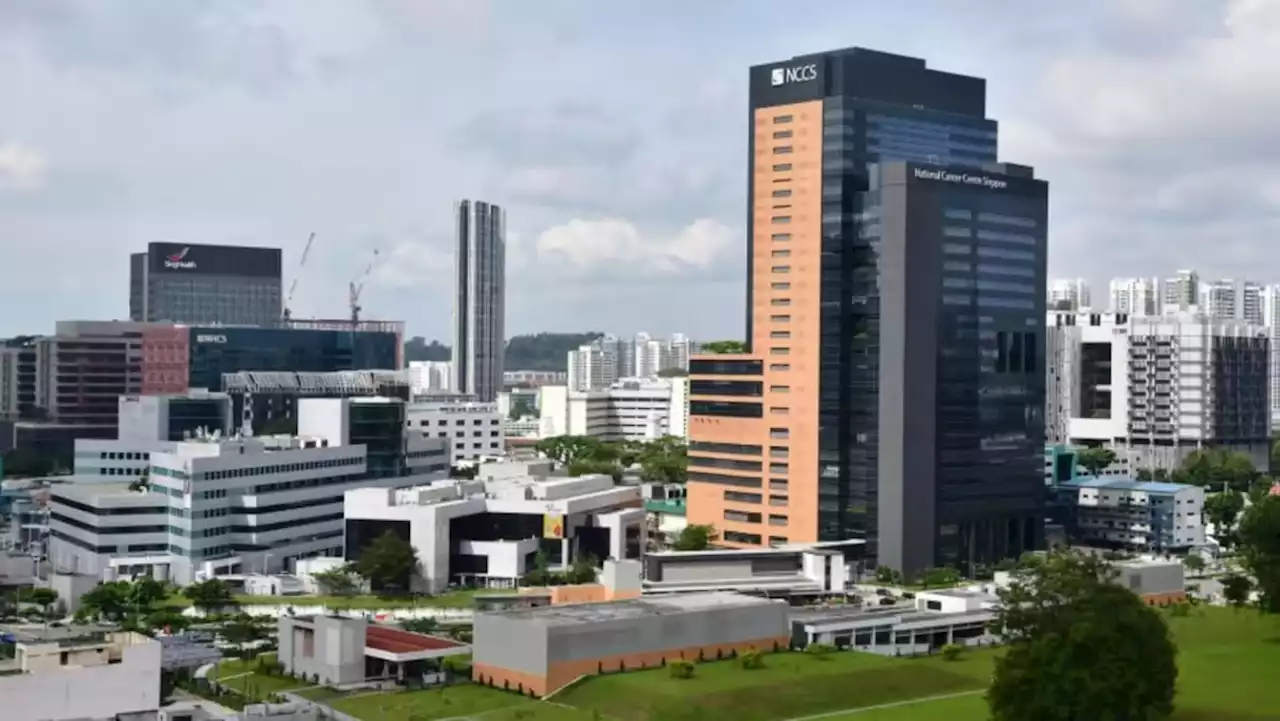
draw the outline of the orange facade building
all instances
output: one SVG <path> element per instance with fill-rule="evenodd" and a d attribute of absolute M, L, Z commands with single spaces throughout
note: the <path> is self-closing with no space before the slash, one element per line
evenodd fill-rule
<path fill-rule="evenodd" d="M 751 68 L 746 353 L 695 356 L 690 362 L 688 522 L 714 526 L 725 546 L 742 547 L 865 539 L 868 559 L 911 573 L 939 565 L 968 568 L 1043 546 L 1044 341 L 1047 187 L 1030 168 L 996 163 L 997 123 L 985 116 L 985 80 L 929 69 L 923 60 L 853 47 Z"/>

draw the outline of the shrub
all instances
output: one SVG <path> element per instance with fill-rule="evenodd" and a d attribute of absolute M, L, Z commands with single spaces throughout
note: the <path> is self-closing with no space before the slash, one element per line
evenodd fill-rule
<path fill-rule="evenodd" d="M 746 670 L 754 670 L 763 669 L 765 665 L 763 654 L 759 651 L 755 649 L 750 649 L 740 654 L 739 659 L 741 667 Z"/>
<path fill-rule="evenodd" d="M 806 647 L 804 652 L 818 658 L 824 658 L 836 651 L 835 647 L 828 644 L 815 642 L 810 644 Z"/>
<path fill-rule="evenodd" d="M 1172 615 L 1176 617 L 1184 617 L 1188 616 L 1190 612 L 1191 604 L 1187 602 L 1180 602 L 1172 605 L 1170 610 Z"/>
<path fill-rule="evenodd" d="M 695 672 L 695 668 L 694 664 L 688 661 L 680 660 L 674 660 L 668 664 L 669 676 L 674 679 L 690 679 L 694 677 Z"/>
<path fill-rule="evenodd" d="M 962 655 L 964 650 L 963 646 L 956 644 L 947 644 L 942 647 L 941 652 L 942 658 L 947 661 L 954 661 L 959 660 Z"/>

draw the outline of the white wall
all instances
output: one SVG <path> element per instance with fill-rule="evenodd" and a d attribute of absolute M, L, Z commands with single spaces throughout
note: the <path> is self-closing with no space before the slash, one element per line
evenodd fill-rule
<path fill-rule="evenodd" d="M 122 663 L 100 666 L 56 669 L 43 672 L 0 677 L 0 702 L 4 721 L 60 721 L 65 719 L 110 718 L 122 713 L 155 710 L 159 708 L 161 645 L 155 641 L 124 647 Z"/>

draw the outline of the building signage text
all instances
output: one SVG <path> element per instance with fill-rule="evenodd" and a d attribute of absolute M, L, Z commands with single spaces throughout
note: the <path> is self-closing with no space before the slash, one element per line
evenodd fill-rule
<path fill-rule="evenodd" d="M 215 335 L 203 334 L 201 335 L 197 335 L 197 343 L 204 344 L 227 344 L 227 339 L 225 335 Z"/>
<path fill-rule="evenodd" d="M 980 186 L 995 190 L 1005 189 L 1009 186 L 1006 180 L 983 175 L 975 175 L 964 173 L 956 173 L 943 170 L 934 170 L 918 167 L 913 169 L 915 178 L 945 182 Z"/>
<path fill-rule="evenodd" d="M 185 260 L 190 251 L 190 247 L 185 247 L 179 252 L 171 254 L 166 254 L 164 261 L 164 267 L 171 269 L 175 269 L 191 270 L 197 267 L 195 261 Z"/>
<path fill-rule="evenodd" d="M 771 84 L 774 86 L 780 86 L 786 84 L 816 80 L 818 75 L 816 63 L 788 68 L 776 68 L 771 71 Z"/>

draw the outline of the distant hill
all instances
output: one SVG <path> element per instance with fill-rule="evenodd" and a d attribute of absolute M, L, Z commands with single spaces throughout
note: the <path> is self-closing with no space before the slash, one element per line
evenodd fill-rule
<path fill-rule="evenodd" d="M 504 366 L 506 370 L 531 370 L 564 371 L 566 366 L 567 353 L 602 336 L 601 331 L 580 333 L 542 333 L 512 337 L 507 343 Z M 405 361 L 446 361 L 451 359 L 451 347 L 434 340 L 428 342 L 424 337 L 412 337 L 405 344 Z"/>

